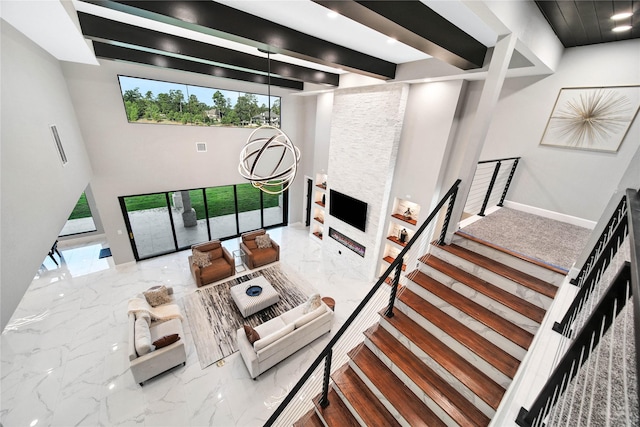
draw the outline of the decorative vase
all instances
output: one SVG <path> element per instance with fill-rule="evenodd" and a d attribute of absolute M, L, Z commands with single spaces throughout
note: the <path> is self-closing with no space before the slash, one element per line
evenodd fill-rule
<path fill-rule="evenodd" d="M 407 230 L 403 228 L 399 234 L 399 238 L 400 242 L 405 243 L 407 239 L 408 235 Z"/>

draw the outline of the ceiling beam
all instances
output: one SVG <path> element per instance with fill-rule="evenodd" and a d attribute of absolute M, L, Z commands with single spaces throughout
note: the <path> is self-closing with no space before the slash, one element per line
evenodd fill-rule
<path fill-rule="evenodd" d="M 303 90 L 304 84 L 299 81 L 270 76 L 251 73 L 183 59 L 135 49 L 94 41 L 93 44 L 95 53 L 97 57 L 107 59 L 118 60 L 167 68 L 224 78 L 280 87 L 297 90 Z"/>
<path fill-rule="evenodd" d="M 394 1 L 314 0 L 312 1 L 373 29 L 412 47 L 457 67 L 464 70 L 482 68 L 486 55 L 487 47 L 451 23 L 418 0 Z"/>
<path fill-rule="evenodd" d="M 259 48 L 336 68 L 341 68 L 348 71 L 386 80 L 395 78 L 396 64 L 323 40 L 213 1 L 117 1 L 85 0 L 90 3 L 197 31 Z"/>
<path fill-rule="evenodd" d="M 269 65 L 266 58 L 261 57 L 205 43 L 120 22 L 82 12 L 78 12 L 79 21 L 84 35 L 92 40 L 105 41 L 113 41 L 165 52 L 187 59 L 191 57 L 207 61 L 215 65 L 236 69 L 241 69 L 248 72 L 257 71 L 263 74 L 269 73 Z M 271 74 L 311 83 L 338 86 L 339 82 L 339 74 L 329 73 L 271 59 L 270 64 Z"/>

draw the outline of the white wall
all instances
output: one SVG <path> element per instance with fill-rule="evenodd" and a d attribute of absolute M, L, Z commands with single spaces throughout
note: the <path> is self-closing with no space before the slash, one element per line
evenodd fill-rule
<path fill-rule="evenodd" d="M 254 93 L 267 94 L 267 86 L 121 62 L 101 60 L 99 68 L 67 63 L 64 69 L 90 157 L 94 166 L 94 177 L 91 184 L 107 238 L 116 264 L 134 260 L 117 196 L 234 184 L 246 182 L 237 171 L 239 153 L 252 130 L 239 128 L 162 125 L 128 123 L 126 117 L 117 76 L 118 74 Z M 312 150 L 312 141 L 301 125 L 305 103 L 303 98 L 290 96 L 292 91 L 272 87 L 272 95 L 282 96 L 282 128 L 301 150 L 303 157 Z M 303 175 L 308 171 L 300 170 L 290 194 L 291 221 L 301 221 L 301 207 L 295 202 L 303 197 Z M 209 151 L 203 153 L 196 152 L 196 142 L 207 142 Z"/>
<path fill-rule="evenodd" d="M 328 188 L 358 199 L 368 204 L 365 232 L 359 230 L 325 213 L 323 248 L 323 253 L 326 259 L 336 264 L 349 267 L 354 274 L 369 279 L 373 278 L 380 256 L 379 251 L 395 167 L 398 148 L 404 119 L 409 86 L 400 84 L 388 84 L 349 89 L 340 89 L 335 92 L 334 99 L 329 151 L 328 180 Z M 367 248 L 363 258 L 328 236 L 330 227 Z M 331 200 L 328 196 L 325 212 L 331 208 Z"/>
<path fill-rule="evenodd" d="M 640 119 L 636 117 L 617 153 L 597 152 L 538 145 L 560 89 L 564 87 L 590 87 L 640 84 L 640 39 L 567 49 L 555 74 L 542 79 L 524 78 L 506 80 L 481 158 L 486 159 L 509 156 L 523 156 L 507 199 L 512 201 L 593 221 L 597 221 L 640 144 Z"/>
<path fill-rule="evenodd" d="M 4 21 L 1 23 L 1 102 L 2 106 L 1 125 L 1 231 L 2 266 L 1 271 L 1 321 L 4 328 L 34 277 L 84 189 L 90 180 L 91 168 L 64 77 L 59 62 Z M 63 167 L 50 130 L 52 124 L 56 125 L 69 162 Z"/>

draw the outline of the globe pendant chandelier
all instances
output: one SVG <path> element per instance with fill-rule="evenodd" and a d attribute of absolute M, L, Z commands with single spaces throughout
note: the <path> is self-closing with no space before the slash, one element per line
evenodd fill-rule
<path fill-rule="evenodd" d="M 267 115 L 269 124 L 260 126 L 251 133 L 240 153 L 239 173 L 255 187 L 268 194 L 280 194 L 289 188 L 295 178 L 300 157 L 300 151 L 283 131 L 271 125 L 270 83 L 271 83 L 270 52 L 267 50 L 268 66 L 268 106 Z"/>

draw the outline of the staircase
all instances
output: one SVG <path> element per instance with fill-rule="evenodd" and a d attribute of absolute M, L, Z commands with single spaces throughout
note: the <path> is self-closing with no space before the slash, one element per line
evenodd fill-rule
<path fill-rule="evenodd" d="M 393 317 L 387 319 L 381 311 L 379 322 L 366 331 L 364 342 L 349 352 L 349 362 L 333 372 L 328 406 L 321 408 L 319 395 L 314 400 L 314 408 L 296 422 L 295 426 L 395 426 L 488 426 L 506 390 L 509 386 L 566 272 L 494 246 L 458 231 L 450 245 L 442 246 L 433 243 L 429 254 L 421 257 L 419 267 L 407 274 L 396 299 Z"/>

